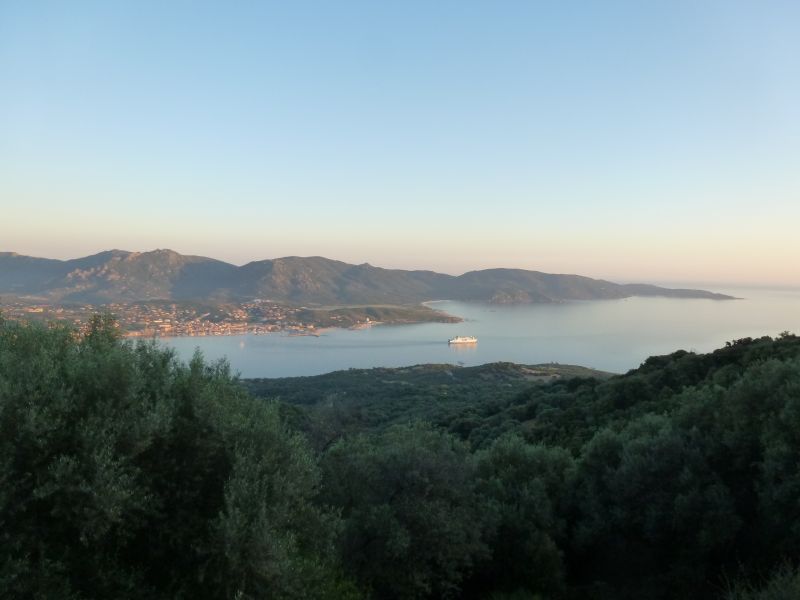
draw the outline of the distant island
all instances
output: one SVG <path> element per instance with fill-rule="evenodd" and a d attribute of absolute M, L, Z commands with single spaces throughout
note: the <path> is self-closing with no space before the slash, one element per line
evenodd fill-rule
<path fill-rule="evenodd" d="M 209 258 L 183 255 L 167 249 L 141 253 L 113 250 L 78 259 L 60 260 L 24 256 L 14 253 L 0 253 L 0 309 L 7 318 L 21 320 L 66 321 L 83 330 L 95 313 L 113 314 L 122 330 L 129 336 L 196 336 L 283 332 L 292 335 L 320 335 L 325 328 L 363 328 L 375 325 L 438 322 L 458 322 L 462 319 L 422 304 L 436 299 L 498 304 L 526 304 L 626 298 L 633 296 L 655 296 L 725 300 L 732 297 L 702 290 L 664 288 L 645 284 L 621 284 L 575 275 L 550 274 L 518 269 L 487 269 L 456 276 L 427 271 L 411 271 L 350 264 L 321 257 L 290 257 L 252 262 L 241 267 Z"/>

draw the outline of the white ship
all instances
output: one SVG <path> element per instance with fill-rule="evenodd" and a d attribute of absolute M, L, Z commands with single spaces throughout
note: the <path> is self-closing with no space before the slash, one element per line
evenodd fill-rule
<path fill-rule="evenodd" d="M 477 338 L 473 336 L 457 336 L 448 340 L 448 344 L 477 344 Z"/>

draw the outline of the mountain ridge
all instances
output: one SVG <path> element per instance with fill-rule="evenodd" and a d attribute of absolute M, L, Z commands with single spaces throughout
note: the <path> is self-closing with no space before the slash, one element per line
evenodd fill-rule
<path fill-rule="evenodd" d="M 442 299 L 503 304 L 548 303 L 576 300 L 618 299 L 634 296 L 659 296 L 679 298 L 729 299 L 733 297 L 703 290 L 664 288 L 648 284 L 620 284 L 573 274 L 554 274 L 525 269 L 499 268 L 469 271 L 460 275 L 444 274 L 429 270 L 386 269 L 366 263 L 352 264 L 319 256 L 307 257 L 292 256 L 252 261 L 240 266 L 207 257 L 181 254 L 169 249 L 136 252 L 114 249 L 79 258 L 64 260 L 25 256 L 11 252 L 0 252 L 0 293 L 51 301 L 97 303 L 149 300 L 197 300 L 238 301 L 259 298 L 286 303 L 305 305 L 409 304 Z"/>

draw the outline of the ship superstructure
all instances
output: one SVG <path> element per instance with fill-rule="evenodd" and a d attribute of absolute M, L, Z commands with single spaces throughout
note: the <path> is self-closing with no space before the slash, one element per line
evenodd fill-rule
<path fill-rule="evenodd" d="M 473 336 L 457 336 L 448 340 L 448 344 L 476 344 L 478 340 Z"/>

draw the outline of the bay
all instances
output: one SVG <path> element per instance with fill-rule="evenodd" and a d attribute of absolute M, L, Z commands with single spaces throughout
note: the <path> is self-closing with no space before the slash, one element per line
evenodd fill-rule
<path fill-rule="evenodd" d="M 636 367 L 649 356 L 669 353 L 679 349 L 706 352 L 724 345 L 726 341 L 747 337 L 774 336 L 783 331 L 800 333 L 800 289 L 713 289 L 742 299 L 726 301 L 637 297 L 620 300 L 572 302 L 560 304 L 505 306 L 444 301 L 429 303 L 433 307 L 464 318 L 464 322 L 452 324 L 383 325 L 361 330 L 329 330 L 319 337 L 307 336 L 293 337 L 282 334 L 171 338 L 161 340 L 162 344 L 174 348 L 182 359 L 188 360 L 197 348 L 210 360 L 226 358 L 242 377 L 275 377 L 313 375 L 349 368 L 394 367 L 426 363 L 448 363 L 469 366 L 499 361 L 530 364 L 555 362 L 580 365 L 613 372 L 623 372 Z M 474 346 L 448 346 L 447 340 L 457 335 L 477 336 L 478 344 Z"/>

